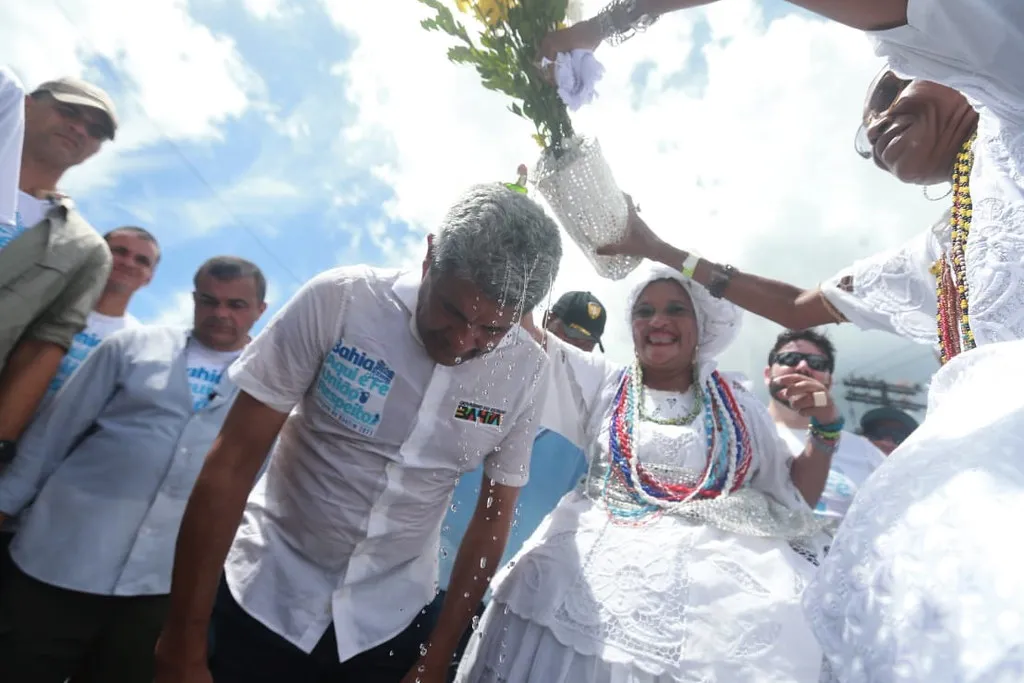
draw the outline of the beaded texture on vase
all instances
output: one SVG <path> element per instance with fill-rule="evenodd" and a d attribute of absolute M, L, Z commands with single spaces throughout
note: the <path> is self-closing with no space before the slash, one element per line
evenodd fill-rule
<path fill-rule="evenodd" d="M 962 147 L 956 158 L 952 177 L 953 195 L 953 204 L 950 221 L 951 227 L 951 247 L 948 257 L 940 258 L 931 269 L 937 280 L 937 322 L 941 359 L 943 365 L 961 352 L 975 348 L 974 336 L 970 326 L 969 309 L 969 294 L 966 273 L 965 250 L 969 235 L 972 213 L 972 205 L 969 180 L 973 164 L 973 144 L 975 139 L 973 135 Z"/>
<path fill-rule="evenodd" d="M 622 192 L 616 184 L 610 168 L 603 157 L 597 140 L 581 137 L 576 137 L 562 142 L 558 157 L 551 148 L 543 153 L 532 176 L 539 192 L 567 233 L 581 249 L 598 273 L 605 278 L 616 280 L 622 279 L 640 265 L 641 259 L 624 256 L 600 256 L 595 252 L 598 247 L 616 243 L 625 235 L 628 217 L 628 208 Z"/>
<path fill-rule="evenodd" d="M 717 371 L 712 373 L 706 385 L 694 384 L 695 404 L 703 404 L 708 457 L 704 469 L 694 482 L 657 476 L 640 462 L 636 452 L 636 429 L 641 421 L 642 371 L 636 361 L 632 368 L 623 374 L 613 405 L 609 429 L 609 452 L 610 466 L 605 475 L 602 498 L 614 522 L 627 523 L 667 512 L 675 512 L 696 500 L 705 500 L 726 496 L 742 487 L 754 458 L 750 435 L 738 405 L 727 382 Z M 627 493 L 629 504 L 623 507 L 610 492 L 613 483 L 618 491 Z"/>

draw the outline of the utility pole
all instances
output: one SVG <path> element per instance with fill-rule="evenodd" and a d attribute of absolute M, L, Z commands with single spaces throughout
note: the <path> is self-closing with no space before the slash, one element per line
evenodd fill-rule
<path fill-rule="evenodd" d="M 844 398 L 851 403 L 860 403 L 872 406 L 892 407 L 907 411 L 922 411 L 926 409 L 925 405 L 912 399 L 924 392 L 924 388 L 919 384 L 910 385 L 905 383 L 890 383 L 885 381 L 852 376 L 841 381 L 848 390 Z"/>

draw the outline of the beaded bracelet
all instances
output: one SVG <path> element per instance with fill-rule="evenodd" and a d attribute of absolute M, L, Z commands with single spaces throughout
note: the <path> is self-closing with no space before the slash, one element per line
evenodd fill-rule
<path fill-rule="evenodd" d="M 809 439 L 817 448 L 830 454 L 834 452 L 838 446 L 846 420 L 840 416 L 836 421 L 828 424 L 822 424 L 812 417 L 810 421 L 808 432 Z"/>
<path fill-rule="evenodd" d="M 638 32 L 645 30 L 657 20 L 658 15 L 639 14 L 636 5 L 636 0 L 613 0 L 598 16 L 598 22 L 602 39 L 613 45 L 617 45 L 629 39 Z"/>

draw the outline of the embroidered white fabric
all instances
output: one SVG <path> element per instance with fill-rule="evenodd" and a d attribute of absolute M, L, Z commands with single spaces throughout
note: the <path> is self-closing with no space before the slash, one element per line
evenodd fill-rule
<path fill-rule="evenodd" d="M 907 26 L 874 34 L 877 49 L 899 73 L 956 87 L 970 97 L 981 114 L 971 184 L 974 209 L 966 255 L 972 328 L 980 347 L 957 357 L 940 370 L 932 381 L 927 420 L 864 484 L 839 530 L 820 574 L 810 585 L 804 598 L 806 613 L 830 661 L 834 680 L 850 683 L 918 682 L 941 683 L 998 683 L 1024 680 L 1024 584 L 1019 578 L 1018 525 L 1024 511 L 1024 395 L 1012 390 L 1015 379 L 1024 376 L 1024 145 L 1024 4 L 1019 0 L 909 0 Z M 934 293 L 934 280 L 925 269 L 949 232 L 853 267 L 854 293 L 852 297 L 831 286 L 826 295 L 854 323 L 888 329 L 934 344 Z"/>
<path fill-rule="evenodd" d="M 663 516 L 625 524 L 611 522 L 605 500 L 588 497 L 586 487 L 567 495 L 493 582 L 494 598 L 463 659 L 457 680 L 461 683 L 573 683 L 583 680 L 638 683 L 682 681 L 818 682 L 821 672 L 821 652 L 802 615 L 800 598 L 827 541 L 823 534 L 791 543 L 792 530 L 766 515 L 740 515 L 746 508 L 738 505 L 729 515 Z M 755 396 L 736 386 L 736 396 L 747 418 L 756 457 L 748 486 L 739 497 L 771 502 L 764 506 L 788 510 L 791 520 L 807 520 L 809 530 L 818 529 L 812 513 L 788 476 L 791 457 Z M 689 427 L 644 421 L 638 430 L 638 453 L 645 465 L 698 472 L 707 460 L 703 418 L 700 414 Z M 597 396 L 587 400 L 584 433 L 592 435 L 587 452 L 596 464 L 608 459 L 608 421 L 619 375 L 591 359 L 572 365 L 583 386 L 591 386 L 595 378 L 603 382 Z M 668 418 L 686 414 L 692 397 L 647 390 L 645 414 Z M 600 486 L 601 467 L 594 466 L 588 476 L 589 486 Z M 714 364 L 709 360 L 701 378 L 706 378 Z M 749 533 L 735 533 L 733 523 Z"/>

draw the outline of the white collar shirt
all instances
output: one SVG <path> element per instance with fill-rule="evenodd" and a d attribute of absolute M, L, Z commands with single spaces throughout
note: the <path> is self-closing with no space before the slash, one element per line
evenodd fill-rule
<path fill-rule="evenodd" d="M 415 312 L 420 283 L 418 274 L 358 266 L 329 270 L 307 283 L 244 352 L 229 372 L 238 387 L 272 408 L 290 414 L 273 449 L 267 469 L 252 492 L 225 565 L 226 580 L 235 599 L 248 614 L 305 652 L 310 652 L 334 621 L 340 662 L 397 636 L 435 596 L 440 528 L 459 476 L 483 463 L 486 476 L 505 486 L 525 485 L 532 442 L 536 432 L 534 394 L 548 360 L 538 345 L 516 326 L 491 353 L 453 367 L 434 364 L 415 332 Z"/>

